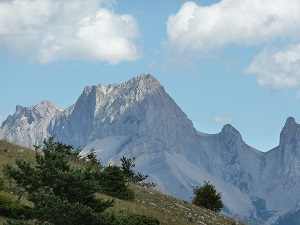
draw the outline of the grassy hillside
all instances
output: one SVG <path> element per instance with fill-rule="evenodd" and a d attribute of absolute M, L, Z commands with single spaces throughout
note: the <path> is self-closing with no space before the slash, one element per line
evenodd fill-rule
<path fill-rule="evenodd" d="M 25 159 L 25 160 L 34 162 L 35 158 L 35 152 L 32 150 L 16 145 L 13 144 L 6 141 L 0 140 L 0 174 L 2 177 L 2 169 L 4 164 L 14 164 L 16 159 Z"/>
<path fill-rule="evenodd" d="M 159 220 L 162 225 L 168 225 L 172 224 L 181 225 L 197 224 L 216 225 L 220 224 L 221 225 L 240 225 L 244 224 L 231 218 L 229 218 L 219 213 L 215 213 L 209 210 L 195 206 L 187 202 L 165 195 L 157 191 L 148 189 L 137 185 L 129 184 L 136 194 L 134 200 L 128 201 L 117 199 L 115 199 L 115 204 L 113 208 L 108 209 L 119 214 L 134 213 L 142 214 L 152 216 Z M 0 175 L 2 175 L 2 171 L 3 165 L 9 163 L 14 164 L 15 160 L 22 158 L 34 162 L 35 151 L 18 146 L 12 144 L 4 141 L 0 141 Z M 99 197 L 107 199 L 113 198 L 99 193 Z M 0 217 L 0 224 L 4 224 L 5 218 Z"/>
<path fill-rule="evenodd" d="M 158 219 L 162 225 L 168 225 L 172 224 L 181 225 L 197 224 L 216 225 L 234 225 L 232 224 L 240 225 L 244 223 L 235 220 L 218 213 L 202 208 L 196 206 L 192 204 L 182 200 L 169 196 L 163 194 L 157 191 L 148 189 L 140 186 L 135 185 L 131 185 L 135 192 L 135 199 L 131 201 L 125 201 L 116 199 L 114 207 L 109 210 L 119 213 L 124 213 L 129 212 L 138 213 L 146 215 L 150 215 Z M 103 195 L 99 195 L 103 198 L 110 198 L 110 197 Z"/>

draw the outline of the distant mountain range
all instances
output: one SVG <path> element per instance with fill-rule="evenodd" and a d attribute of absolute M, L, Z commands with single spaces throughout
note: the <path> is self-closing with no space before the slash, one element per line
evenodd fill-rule
<path fill-rule="evenodd" d="M 269 224 L 284 225 L 289 218 L 290 225 L 300 217 L 300 126 L 293 118 L 288 118 L 281 132 L 279 146 L 265 153 L 257 150 L 246 144 L 237 130 L 233 126 L 226 124 L 219 134 L 206 134 L 195 130 L 192 123 L 185 114 L 153 76 L 144 74 L 121 84 L 114 84 L 107 86 L 99 85 L 85 88 L 75 104 L 63 110 L 48 101 L 44 101 L 37 105 L 30 107 L 17 106 L 14 115 L 10 115 L 2 124 L 0 130 L 0 138 L 28 147 L 35 145 L 40 145 L 45 137 L 54 136 L 56 140 L 71 144 L 75 147 L 81 146 L 85 152 L 94 147 L 99 157 L 103 163 L 118 163 L 122 156 L 135 158 L 136 170 L 149 176 L 149 181 L 156 183 L 159 190 L 174 196 L 191 201 L 193 186 L 202 185 L 204 180 L 210 181 L 222 194 L 222 198 L 225 205 L 224 212 L 253 224 Z"/>

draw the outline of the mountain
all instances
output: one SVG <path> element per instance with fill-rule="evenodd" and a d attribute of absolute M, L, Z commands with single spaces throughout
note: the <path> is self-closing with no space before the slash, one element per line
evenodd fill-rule
<path fill-rule="evenodd" d="M 130 136 L 138 134 L 141 136 L 150 136 L 154 139 L 156 138 L 164 140 L 169 139 L 168 143 L 174 144 L 169 148 L 179 148 L 185 140 L 196 136 L 196 130 L 193 128 L 192 123 L 171 98 L 153 76 L 144 74 L 120 85 L 113 84 L 106 87 L 102 85 L 86 87 L 74 106 L 65 113 L 60 116 L 56 117 L 52 124 L 53 128 L 48 129 L 49 134 L 56 134 L 59 140 L 65 142 L 69 142 L 76 146 L 85 146 L 95 140 L 110 136 Z M 157 126 L 163 123 L 163 127 Z"/>
<path fill-rule="evenodd" d="M 12 117 L 10 114 L 7 119 L 3 122 L 0 128 L 0 138 L 28 147 L 35 145 L 41 144 L 43 139 L 49 135 L 47 129 L 54 117 L 63 111 L 60 108 L 53 104 L 48 101 L 43 101 L 39 104 L 31 107 L 25 107 L 17 105 L 16 110 Z"/>
<path fill-rule="evenodd" d="M 174 196 L 190 201 L 193 194 L 193 187 L 202 185 L 205 179 L 216 186 L 218 191 L 222 193 L 222 198 L 225 205 L 223 212 L 247 221 L 251 224 L 273 224 L 280 220 L 284 221 L 284 216 L 296 212 L 300 204 L 299 188 L 300 182 L 300 125 L 292 118 L 288 118 L 280 136 L 279 146 L 265 153 L 251 147 L 244 142 L 241 135 L 232 125 L 226 124 L 218 134 L 206 134 L 195 130 L 192 123 L 185 114 L 153 76 L 143 74 L 121 84 L 113 84 L 108 86 L 98 85 L 85 88 L 75 104 L 64 110 L 60 109 L 52 103 L 45 101 L 33 107 L 25 107 L 17 106 L 16 111 L 13 116 L 9 116 L 3 123 L 0 130 L 0 138 L 15 142 L 30 147 L 34 144 L 41 144 L 44 137 L 55 135 L 56 140 L 71 144 L 75 147 L 80 146 L 84 148 L 83 155 L 94 147 L 99 157 L 103 163 L 118 163 L 121 157 L 135 158 L 136 170 L 149 176 L 149 181 L 156 183 L 159 190 Z"/>

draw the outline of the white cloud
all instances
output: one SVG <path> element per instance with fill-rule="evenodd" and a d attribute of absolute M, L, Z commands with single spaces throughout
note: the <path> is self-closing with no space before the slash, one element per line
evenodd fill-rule
<path fill-rule="evenodd" d="M 134 42 L 138 35 L 138 26 L 135 18 L 128 14 L 120 15 L 113 12 L 111 8 L 114 1 L 110 0 L 74 0 L 70 1 L 50 0 L 12 0 L 12 1 L 0 1 L 0 45 L 7 48 L 14 53 L 28 57 L 31 60 L 46 63 L 61 59 L 70 60 L 95 60 L 106 61 L 112 64 L 115 64 L 125 60 L 135 60 L 140 57 L 138 50 Z"/>
<path fill-rule="evenodd" d="M 213 123 L 221 124 L 225 124 L 232 123 L 233 121 L 233 117 L 229 115 L 217 115 L 213 117 Z"/>
<path fill-rule="evenodd" d="M 300 29 L 300 1 L 290 0 L 222 0 L 221 2 L 208 6 L 200 6 L 193 2 L 185 2 L 177 13 L 169 16 L 167 23 L 168 46 L 172 49 L 181 52 L 188 51 L 209 50 L 213 48 L 233 43 L 241 45 L 255 45 L 270 42 L 279 38 L 283 38 L 300 39 L 299 31 Z"/>
<path fill-rule="evenodd" d="M 257 75 L 257 82 L 261 85 L 268 86 L 274 89 L 278 89 L 298 87 L 300 86 L 300 44 L 296 45 L 290 46 L 284 49 L 279 51 L 269 50 L 266 49 L 256 56 L 253 61 L 246 70 L 246 73 L 253 74 Z"/>

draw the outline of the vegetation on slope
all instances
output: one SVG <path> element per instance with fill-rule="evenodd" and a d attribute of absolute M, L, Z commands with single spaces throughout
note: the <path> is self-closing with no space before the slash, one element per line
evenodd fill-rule
<path fill-rule="evenodd" d="M 107 209 L 107 211 L 126 216 L 131 215 L 140 214 L 153 217 L 159 220 L 161 225 L 177 224 L 177 225 L 200 224 L 215 225 L 220 224 L 225 225 L 242 224 L 242 223 L 218 213 L 196 206 L 184 201 L 165 195 L 154 190 L 148 189 L 134 184 L 130 184 L 130 188 L 134 191 L 134 200 L 126 200 L 116 199 L 110 196 L 102 194 L 98 194 L 97 196 L 103 199 L 109 200 L 114 199 L 114 206 Z M 3 176 L 2 171 L 3 165 L 8 164 L 14 164 L 16 159 L 24 159 L 34 164 L 35 153 L 33 150 L 29 150 L 19 146 L 13 145 L 4 141 L 0 141 L 0 176 Z M 0 218 L 0 224 L 3 224 L 5 218 Z"/>
<path fill-rule="evenodd" d="M 130 212 L 133 213 L 139 213 L 147 215 L 150 215 L 159 220 L 161 225 L 169 225 L 173 224 L 180 225 L 200 224 L 205 225 L 242 225 L 245 224 L 232 218 L 226 216 L 222 214 L 214 212 L 205 208 L 196 206 L 188 202 L 163 194 L 155 190 L 153 190 L 133 184 L 129 185 L 134 189 L 135 193 L 135 197 L 132 201 L 127 201 L 116 199 L 115 206 L 109 209 L 109 210 L 120 213 Z M 111 199 L 111 197 L 100 194 L 104 198 Z"/>

